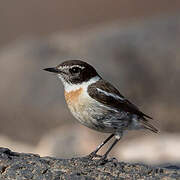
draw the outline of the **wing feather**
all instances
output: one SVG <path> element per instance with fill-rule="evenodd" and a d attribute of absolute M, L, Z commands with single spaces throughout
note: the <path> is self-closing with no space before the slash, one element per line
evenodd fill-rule
<path fill-rule="evenodd" d="M 110 108 L 115 108 L 120 110 L 123 111 L 138 115 L 140 117 L 145 121 L 147 121 L 148 120 L 144 117 L 152 119 L 151 117 L 147 115 L 140 111 L 138 107 L 132 103 L 122 95 L 120 93 L 116 88 L 106 81 L 105 81 L 102 79 L 98 81 L 97 82 L 90 85 L 89 84 L 88 91 L 89 95 L 93 98 L 99 102 L 103 104 L 112 107 Z"/>

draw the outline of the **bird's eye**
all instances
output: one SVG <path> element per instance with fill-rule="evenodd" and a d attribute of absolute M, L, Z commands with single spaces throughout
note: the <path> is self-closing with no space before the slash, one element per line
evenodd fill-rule
<path fill-rule="evenodd" d="M 74 67 L 69 70 L 71 74 L 75 74 L 80 72 L 81 69 L 78 67 Z"/>

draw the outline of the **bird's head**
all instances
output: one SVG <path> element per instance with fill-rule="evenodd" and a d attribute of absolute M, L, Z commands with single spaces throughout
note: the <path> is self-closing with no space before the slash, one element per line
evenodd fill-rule
<path fill-rule="evenodd" d="M 58 78 L 60 78 L 64 85 L 73 85 L 80 84 L 86 82 L 87 82 L 94 77 L 100 77 L 96 71 L 92 66 L 87 63 L 83 61 L 77 60 L 67 60 L 69 61 L 64 61 L 64 62 L 60 64 L 55 67 L 43 69 L 46 71 L 52 72 L 56 74 L 57 74 Z"/>

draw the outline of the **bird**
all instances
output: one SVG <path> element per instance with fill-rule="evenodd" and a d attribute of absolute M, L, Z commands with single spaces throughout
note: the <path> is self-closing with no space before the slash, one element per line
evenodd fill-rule
<path fill-rule="evenodd" d="M 135 130 L 146 129 L 158 134 L 158 129 L 156 128 L 148 121 L 153 118 L 141 111 L 137 106 L 132 103 L 120 93 L 118 89 L 113 86 L 112 84 L 105 80 L 99 75 L 94 67 L 86 62 L 81 60 L 67 60 L 54 67 L 49 68 L 45 68 L 44 70 L 56 74 L 57 76 L 62 82 L 64 86 L 64 93 L 66 102 L 73 116 L 82 124 L 87 127 L 100 132 L 106 133 L 110 133 L 110 136 L 106 139 L 92 152 L 87 156 L 88 158 L 101 157 L 100 160 L 106 160 L 109 153 L 112 149 L 122 137 L 124 132 L 131 130 Z M 101 156 L 97 154 L 100 149 L 114 136 L 114 140 L 112 144 L 107 150 L 104 155 Z"/>

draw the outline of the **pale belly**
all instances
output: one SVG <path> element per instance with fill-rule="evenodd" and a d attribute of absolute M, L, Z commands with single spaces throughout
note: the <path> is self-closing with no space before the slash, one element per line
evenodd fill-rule
<path fill-rule="evenodd" d="M 94 100 L 86 94 L 84 93 L 82 89 L 79 89 L 79 90 L 68 93 L 65 93 L 65 96 L 67 104 L 71 112 L 76 119 L 82 124 L 92 129 L 97 130 L 103 132 L 113 132 L 113 129 L 111 128 L 105 127 L 107 126 L 102 125 L 102 123 L 99 123 L 98 118 L 99 117 L 101 117 L 101 120 L 104 115 L 105 115 L 105 109 L 100 106 L 100 102 L 99 104 L 96 100 Z"/>
<path fill-rule="evenodd" d="M 114 133 L 118 131 L 121 131 L 125 126 L 127 129 L 128 124 L 126 123 L 129 121 L 124 121 L 117 118 L 123 115 L 123 114 L 107 107 L 98 102 L 90 97 L 81 89 L 69 93 L 65 93 L 65 96 L 67 104 L 71 112 L 76 119 L 82 124 L 92 129 L 103 132 L 108 133 Z"/>
<path fill-rule="evenodd" d="M 89 97 L 84 95 L 82 91 L 84 90 L 80 89 L 79 90 L 69 93 L 65 93 L 65 96 L 67 104 L 71 112 L 76 119 L 81 123 L 86 126 L 90 128 L 94 128 L 93 122 L 93 118 L 91 116 L 92 112 L 94 108 L 94 103 Z"/>

